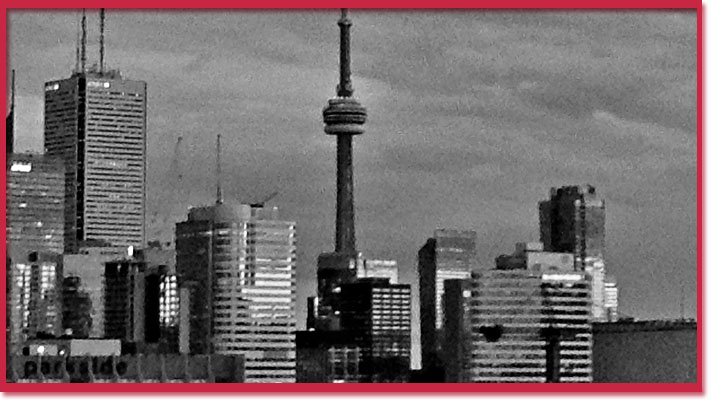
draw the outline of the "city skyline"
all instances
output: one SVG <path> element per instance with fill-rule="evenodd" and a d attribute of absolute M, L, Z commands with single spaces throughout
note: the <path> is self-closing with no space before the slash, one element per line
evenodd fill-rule
<path fill-rule="evenodd" d="M 397 259 L 403 283 L 416 283 L 416 251 L 435 228 L 475 229 L 480 242 L 477 262 L 493 268 L 496 255 L 507 254 L 513 243 L 538 240 L 537 202 L 546 198 L 550 186 L 593 183 L 608 202 L 606 268 L 618 278 L 621 313 L 640 318 L 679 317 L 682 292 L 687 317 L 695 314 L 696 240 L 696 73 L 695 13 L 604 13 L 396 12 L 382 13 L 355 11 L 354 70 L 355 95 L 369 110 L 368 134 L 354 144 L 357 238 L 366 257 Z M 281 193 L 272 203 L 299 226 L 297 317 L 302 327 L 305 297 L 314 293 L 316 255 L 332 243 L 335 210 L 333 141 L 323 135 L 319 114 L 336 81 L 338 45 L 331 29 L 336 10 L 311 13 L 146 13 L 109 11 L 107 29 L 107 65 L 150 85 L 148 120 L 148 224 L 161 192 L 182 195 L 167 187 L 176 139 L 183 136 L 181 188 L 194 188 L 184 204 L 170 204 L 170 225 L 184 216 L 188 205 L 210 204 L 214 192 L 212 139 L 220 132 L 223 136 L 223 183 L 225 197 L 248 203 L 276 189 Z M 17 69 L 16 148 L 41 151 L 41 82 L 67 77 L 74 62 L 76 13 L 11 13 L 10 18 L 10 66 Z M 90 22 L 89 62 L 98 58 L 95 27 Z M 45 56 L 51 63 L 30 57 L 33 53 Z M 640 280 L 636 272 L 651 271 Z M 650 30 L 660 34 L 646 40 Z M 189 29 L 181 34 L 187 17 Z"/>

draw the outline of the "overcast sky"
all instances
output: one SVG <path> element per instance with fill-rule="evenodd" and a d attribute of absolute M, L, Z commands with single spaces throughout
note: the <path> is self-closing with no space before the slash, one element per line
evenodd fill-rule
<path fill-rule="evenodd" d="M 479 233 L 479 264 L 493 266 L 495 255 L 512 252 L 515 242 L 539 240 L 537 202 L 546 198 L 552 186 L 592 183 L 606 201 L 607 269 L 619 279 L 621 313 L 642 319 L 680 317 L 682 297 L 687 318 L 696 313 L 696 12 L 435 12 L 351 11 L 355 95 L 369 111 L 365 134 L 354 139 L 357 247 L 368 257 L 397 259 L 403 282 L 416 283 L 416 252 L 436 228 L 474 229 Z M 227 198 L 251 203 L 276 190 L 280 193 L 271 203 L 280 207 L 283 218 L 296 221 L 299 236 L 298 305 L 301 320 L 306 296 L 315 293 L 315 263 L 318 253 L 332 250 L 335 212 L 335 138 L 324 134 L 321 114 L 338 81 L 338 10 L 282 12 L 123 12 L 107 11 L 107 63 L 129 78 L 148 82 L 148 219 L 151 236 L 169 236 L 172 224 L 184 216 L 188 206 L 214 202 L 214 152 L 216 134 L 222 134 L 224 190 Z M 42 151 L 43 117 L 43 81 L 68 77 L 74 65 L 78 12 L 9 12 L 9 65 L 17 70 L 17 150 Z M 89 12 L 89 62 L 98 61 L 98 12 Z M 182 147 L 174 157 L 177 137 L 183 137 Z"/>

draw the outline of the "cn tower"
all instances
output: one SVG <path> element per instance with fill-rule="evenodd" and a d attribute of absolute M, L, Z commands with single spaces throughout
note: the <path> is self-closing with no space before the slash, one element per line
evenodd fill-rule
<path fill-rule="evenodd" d="M 323 112 L 326 134 L 337 136 L 337 204 L 335 242 L 335 253 L 356 254 L 355 231 L 355 221 L 353 179 L 352 136 L 364 133 L 364 125 L 367 116 L 365 107 L 361 106 L 353 96 L 354 90 L 351 80 L 350 61 L 350 28 L 352 24 L 348 17 L 346 9 L 342 9 L 341 17 L 338 22 L 340 29 L 340 81 L 337 87 L 337 97 L 329 100 Z"/>

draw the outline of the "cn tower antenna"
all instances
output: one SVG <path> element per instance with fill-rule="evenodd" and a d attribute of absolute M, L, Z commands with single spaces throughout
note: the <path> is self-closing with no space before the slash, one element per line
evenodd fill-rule
<path fill-rule="evenodd" d="M 216 154 L 216 204 L 223 204 L 223 196 L 221 184 L 221 135 L 219 134 L 217 135 Z"/>
<path fill-rule="evenodd" d="M 86 14 L 86 9 L 82 9 L 81 30 L 81 55 L 80 53 L 81 59 L 80 72 L 85 74 L 86 70 L 86 45 L 87 37 Z"/>
<path fill-rule="evenodd" d="M 104 74 L 104 69 L 105 47 L 104 41 L 105 21 L 105 9 L 101 7 L 100 12 L 100 68 L 100 74 Z"/>

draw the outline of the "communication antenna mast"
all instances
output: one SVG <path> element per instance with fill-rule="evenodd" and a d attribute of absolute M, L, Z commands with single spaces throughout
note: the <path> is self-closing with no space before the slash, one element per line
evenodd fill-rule
<path fill-rule="evenodd" d="M 79 72 L 81 56 L 80 53 L 81 53 L 80 49 L 81 37 L 81 23 L 79 22 L 78 21 L 77 26 L 76 42 L 75 57 L 75 65 L 74 72 Z"/>
<path fill-rule="evenodd" d="M 100 66 L 99 64 L 100 70 L 100 74 L 104 74 L 104 67 L 105 49 L 104 42 L 105 20 L 105 9 L 101 7 L 100 12 Z"/>
<path fill-rule="evenodd" d="M 87 38 L 86 15 L 86 9 L 82 9 L 81 30 L 81 63 L 80 68 L 81 66 L 80 72 L 85 74 L 86 70 L 86 42 Z"/>
<path fill-rule="evenodd" d="M 223 197 L 221 183 L 221 135 L 219 134 L 217 135 L 216 156 L 216 204 L 223 204 Z"/>

